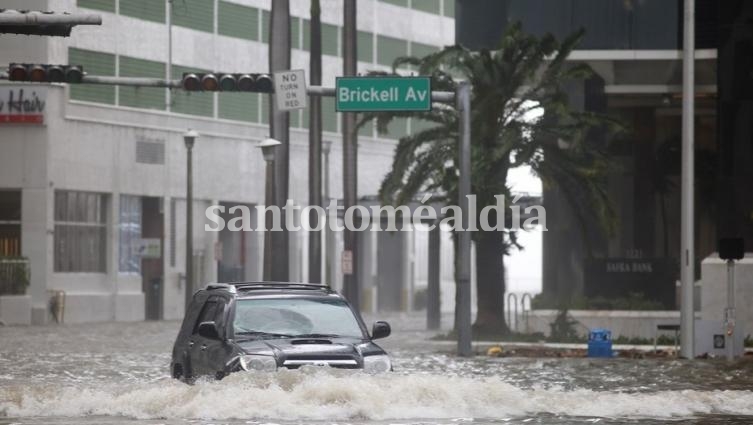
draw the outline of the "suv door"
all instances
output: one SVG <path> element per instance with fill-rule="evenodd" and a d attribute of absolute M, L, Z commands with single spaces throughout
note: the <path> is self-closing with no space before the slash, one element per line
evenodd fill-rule
<path fill-rule="evenodd" d="M 228 360 L 233 355 L 234 345 L 227 342 L 227 339 L 230 335 L 228 330 L 229 326 L 231 304 L 231 300 L 225 297 L 217 297 L 217 308 L 214 319 L 218 329 L 219 339 L 207 339 L 206 344 L 207 348 L 205 351 L 205 362 L 208 368 L 207 373 L 213 375 L 219 379 L 223 377 L 225 372 L 225 367 Z"/>
<path fill-rule="evenodd" d="M 199 335 L 198 330 L 200 322 L 215 321 L 219 311 L 224 311 L 222 300 L 217 296 L 210 296 L 205 302 L 198 317 L 193 326 L 188 344 L 190 353 L 191 364 L 193 375 L 205 375 L 213 373 L 211 367 L 207 364 L 208 360 L 206 353 L 210 345 L 217 341 Z"/>

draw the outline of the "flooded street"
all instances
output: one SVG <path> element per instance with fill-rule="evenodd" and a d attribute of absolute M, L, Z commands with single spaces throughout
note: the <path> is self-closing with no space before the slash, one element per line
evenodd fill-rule
<path fill-rule="evenodd" d="M 426 341 L 421 316 L 387 317 L 393 322 L 394 335 L 383 341 L 383 346 L 393 354 L 395 373 L 375 376 L 344 370 L 305 369 L 258 375 L 235 374 L 221 381 L 201 381 L 192 387 L 173 380 L 168 374 L 169 354 L 179 324 L 175 322 L 151 322 L 0 328 L 0 424 L 91 424 L 278 423 L 424 423 L 428 424 L 485 423 L 663 423 L 682 419 L 697 423 L 748 423 L 753 420 L 753 369 L 743 363 L 731 367 L 720 361 L 544 359 L 479 357 L 464 360 L 451 355 L 450 348 Z"/>

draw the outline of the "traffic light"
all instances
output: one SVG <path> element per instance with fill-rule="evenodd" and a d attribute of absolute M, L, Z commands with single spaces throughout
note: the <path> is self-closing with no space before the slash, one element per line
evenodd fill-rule
<path fill-rule="evenodd" d="M 238 73 L 234 74 L 226 73 L 184 73 L 182 79 L 182 87 L 187 91 L 234 91 L 264 93 L 270 93 L 274 92 L 274 87 L 272 77 L 268 74 Z"/>
<path fill-rule="evenodd" d="M 79 65 L 60 65 L 38 64 L 27 64 L 11 63 L 8 69 L 8 81 L 38 82 L 43 83 L 47 82 L 68 83 L 81 83 L 84 76 L 83 67 Z"/>

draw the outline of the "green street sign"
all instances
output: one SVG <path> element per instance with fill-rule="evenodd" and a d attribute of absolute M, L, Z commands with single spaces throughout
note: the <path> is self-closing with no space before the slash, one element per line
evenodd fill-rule
<path fill-rule="evenodd" d="M 431 85 L 429 77 L 337 77 L 336 82 L 336 111 L 341 112 L 408 111 L 431 111 Z"/>

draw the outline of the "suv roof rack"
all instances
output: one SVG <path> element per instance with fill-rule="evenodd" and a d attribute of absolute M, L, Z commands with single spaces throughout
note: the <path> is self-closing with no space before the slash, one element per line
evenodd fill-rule
<path fill-rule="evenodd" d="M 332 291 L 328 285 L 315 283 L 280 282 L 268 281 L 266 282 L 240 282 L 218 283 L 208 283 L 205 289 L 210 290 L 223 289 L 233 293 L 242 290 L 246 291 L 253 290 L 278 289 L 320 290 Z"/>

